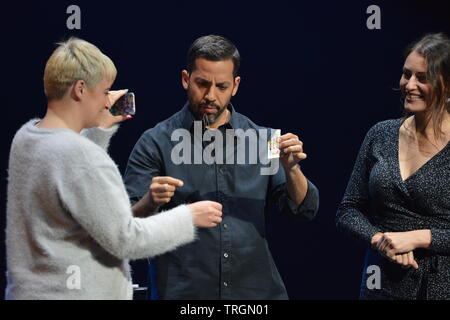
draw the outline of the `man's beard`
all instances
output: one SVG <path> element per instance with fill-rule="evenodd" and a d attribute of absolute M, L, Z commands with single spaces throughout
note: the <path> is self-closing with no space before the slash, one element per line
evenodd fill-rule
<path fill-rule="evenodd" d="M 194 114 L 197 120 L 203 120 L 207 125 L 211 125 L 216 123 L 220 117 L 224 112 L 226 110 L 230 100 L 228 100 L 224 107 L 221 106 L 213 102 L 207 101 L 203 101 L 199 103 L 195 103 L 188 93 L 189 104 L 190 103 L 191 110 Z M 208 106 L 217 110 L 217 112 L 213 113 L 207 113 L 201 110 L 206 107 Z"/>

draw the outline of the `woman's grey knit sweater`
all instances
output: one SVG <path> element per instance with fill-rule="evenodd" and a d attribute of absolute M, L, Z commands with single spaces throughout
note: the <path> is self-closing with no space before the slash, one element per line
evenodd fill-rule
<path fill-rule="evenodd" d="M 117 129 L 117 125 L 108 129 L 94 128 L 85 130 L 80 134 L 68 129 L 46 129 L 35 126 L 39 119 L 33 119 L 24 125 L 15 135 L 10 152 L 8 179 L 6 243 L 7 251 L 7 299 L 132 299 L 132 287 L 128 259 L 138 259 L 158 255 L 194 240 L 195 230 L 190 209 L 183 205 L 171 210 L 146 218 L 133 218 L 130 203 L 117 166 L 106 152 L 110 139 Z"/>

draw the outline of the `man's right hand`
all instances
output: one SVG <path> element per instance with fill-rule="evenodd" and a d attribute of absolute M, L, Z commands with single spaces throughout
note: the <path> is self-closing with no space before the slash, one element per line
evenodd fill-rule
<path fill-rule="evenodd" d="M 150 187 L 149 185 L 149 191 L 152 207 L 158 208 L 165 204 L 169 203 L 174 194 L 177 187 L 183 186 L 183 181 L 172 177 L 164 176 L 153 177 Z"/>
<path fill-rule="evenodd" d="M 194 203 L 187 205 L 191 210 L 192 216 L 193 214 L 194 225 L 198 227 L 214 227 L 218 225 L 218 224 L 222 222 L 222 204 L 212 201 L 199 201 Z"/>

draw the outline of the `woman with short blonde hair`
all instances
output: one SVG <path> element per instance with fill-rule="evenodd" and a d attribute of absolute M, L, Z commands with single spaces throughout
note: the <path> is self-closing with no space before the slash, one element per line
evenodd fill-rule
<path fill-rule="evenodd" d="M 113 116 L 109 111 L 110 106 L 127 91 L 110 91 L 117 72 L 112 61 L 95 46 L 81 39 L 72 38 L 60 44 L 48 60 L 45 70 L 44 84 L 48 102 L 47 113 L 43 119 L 33 119 L 22 126 L 13 139 L 10 155 L 8 177 L 6 244 L 7 254 L 7 299 L 132 299 L 132 285 L 127 259 L 139 259 L 153 256 L 169 251 L 194 240 L 196 227 L 214 227 L 221 221 L 221 205 L 208 200 L 188 205 L 181 205 L 171 210 L 148 217 L 153 207 L 148 193 L 132 207 L 116 165 L 106 152 L 110 139 L 126 116 Z"/>
<path fill-rule="evenodd" d="M 116 78 L 117 72 L 116 68 L 111 59 L 104 54 L 94 45 L 86 41 L 72 37 L 68 41 L 60 43 L 47 62 L 44 73 L 44 89 L 48 100 L 61 99 L 71 85 L 76 81 L 81 79 L 85 81 L 89 87 L 94 88 L 104 77 L 112 81 Z"/>

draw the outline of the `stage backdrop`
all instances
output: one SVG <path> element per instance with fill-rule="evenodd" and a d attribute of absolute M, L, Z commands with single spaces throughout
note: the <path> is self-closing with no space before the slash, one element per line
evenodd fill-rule
<path fill-rule="evenodd" d="M 33 117 L 43 117 L 46 109 L 42 80 L 45 62 L 55 47 L 54 43 L 74 35 L 92 42 L 112 58 L 119 71 L 113 89 L 128 88 L 136 93 L 137 113 L 134 119 L 123 124 L 112 142 L 111 155 L 123 173 L 130 153 L 137 140 L 144 131 L 179 110 L 187 98 L 180 81 L 187 49 L 197 37 L 209 34 L 223 35 L 236 44 L 242 56 L 241 85 L 238 94 L 233 100 L 236 109 L 259 124 L 299 134 L 309 158 L 301 163 L 304 172 L 320 188 L 320 209 L 316 219 L 306 224 L 280 215 L 274 209 L 267 217 L 267 235 L 274 258 L 292 299 L 357 299 L 365 247 L 337 232 L 334 220 L 336 209 L 342 197 L 360 145 L 368 129 L 378 121 L 400 117 L 402 106 L 397 89 L 404 60 L 403 51 L 409 43 L 429 32 L 450 32 L 449 5 L 447 1 L 235 1 L 208 2 L 188 1 L 22 1 L 2 2 L 0 63 L 2 67 L 0 95 L 3 112 L 1 130 L 0 184 L 1 222 L 0 244 L 1 292 L 4 288 L 5 255 L 4 238 L 8 155 L 12 137 L 22 124 Z M 145 286 L 146 262 L 134 262 L 136 281 Z M 79 7 L 81 20 L 74 19 Z"/>

